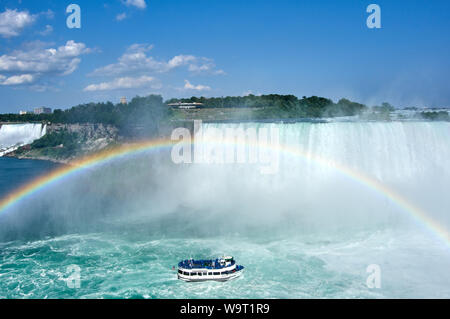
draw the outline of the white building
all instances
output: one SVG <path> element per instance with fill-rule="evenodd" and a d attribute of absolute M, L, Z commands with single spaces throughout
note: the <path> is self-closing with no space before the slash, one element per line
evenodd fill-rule
<path fill-rule="evenodd" d="M 203 103 L 194 102 L 192 103 L 186 103 L 179 102 L 175 103 L 168 104 L 169 108 L 170 107 L 181 109 L 195 109 L 195 108 L 203 106 Z"/>
<path fill-rule="evenodd" d="M 39 108 L 35 108 L 34 110 L 34 114 L 50 114 L 52 113 L 52 109 L 51 108 L 41 107 Z"/>

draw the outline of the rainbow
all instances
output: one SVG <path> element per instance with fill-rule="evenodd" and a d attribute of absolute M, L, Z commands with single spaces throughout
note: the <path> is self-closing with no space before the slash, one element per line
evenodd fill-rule
<path fill-rule="evenodd" d="M 172 146 L 177 142 L 167 139 L 158 139 L 129 144 L 105 150 L 80 159 L 73 162 L 69 165 L 58 168 L 18 188 L 0 200 L 0 214 L 17 203 L 31 196 L 41 190 L 63 179 L 72 176 L 81 171 L 94 166 L 135 154 L 151 151 L 161 150 Z M 309 152 L 305 152 L 293 147 L 282 145 L 273 146 L 265 145 L 264 147 L 271 148 L 275 151 L 286 153 L 327 167 L 331 167 L 350 179 L 372 190 L 388 199 L 410 215 L 418 224 L 422 226 L 439 239 L 448 247 L 450 247 L 450 232 L 433 219 L 427 215 L 427 213 L 409 201 L 399 193 L 378 181 L 362 173 L 338 163 Z M 216 143 L 224 143 L 228 145 L 238 145 L 235 141 L 229 142 L 221 140 Z"/>
<path fill-rule="evenodd" d="M 4 212 L 13 205 L 47 187 L 65 178 L 72 176 L 81 171 L 99 164 L 106 163 L 109 161 L 130 155 L 148 151 L 166 148 L 172 146 L 175 142 L 168 140 L 160 139 L 156 140 L 144 141 L 125 145 L 104 150 L 89 156 L 83 157 L 70 163 L 54 170 L 49 173 L 39 177 L 13 191 L 2 199 L 0 199 L 0 214 Z"/>

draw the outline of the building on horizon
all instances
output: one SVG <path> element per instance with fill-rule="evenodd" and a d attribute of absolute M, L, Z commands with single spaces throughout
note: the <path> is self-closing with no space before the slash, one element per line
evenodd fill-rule
<path fill-rule="evenodd" d="M 126 97 L 121 97 L 120 102 L 120 104 L 124 105 L 127 104 L 127 101 Z"/>
<path fill-rule="evenodd" d="M 50 114 L 52 113 L 52 109 L 50 108 L 42 107 L 38 107 L 40 108 L 35 108 L 34 110 L 34 114 Z"/>
<path fill-rule="evenodd" d="M 174 103 L 168 104 L 169 107 L 181 109 L 193 109 L 204 106 L 203 105 L 203 103 L 194 102 L 190 103 L 186 103 L 178 102 L 176 103 Z"/>
<path fill-rule="evenodd" d="M 34 112 L 26 111 L 19 111 L 19 115 L 33 114 L 32 113 Z"/>

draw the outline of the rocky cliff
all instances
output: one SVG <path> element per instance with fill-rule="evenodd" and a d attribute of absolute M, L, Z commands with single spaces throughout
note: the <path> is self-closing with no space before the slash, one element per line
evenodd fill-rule
<path fill-rule="evenodd" d="M 63 163 L 69 163 L 76 158 L 96 152 L 115 145 L 120 141 L 117 127 L 100 124 L 49 124 L 47 127 L 47 132 L 45 136 L 29 145 L 24 146 L 15 151 L 8 154 L 7 156 L 21 158 L 48 160 Z"/>

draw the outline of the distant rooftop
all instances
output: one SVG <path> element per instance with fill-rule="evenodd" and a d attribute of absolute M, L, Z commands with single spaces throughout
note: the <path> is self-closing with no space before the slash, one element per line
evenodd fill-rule
<path fill-rule="evenodd" d="M 50 114 L 52 113 L 52 109 L 51 108 L 43 107 L 39 107 L 34 109 L 34 114 Z"/>
<path fill-rule="evenodd" d="M 168 104 L 168 106 L 173 107 L 184 109 L 187 109 L 199 107 L 205 105 L 202 103 L 194 102 L 190 103 L 186 103 L 178 102 L 176 103 L 172 103 Z"/>

